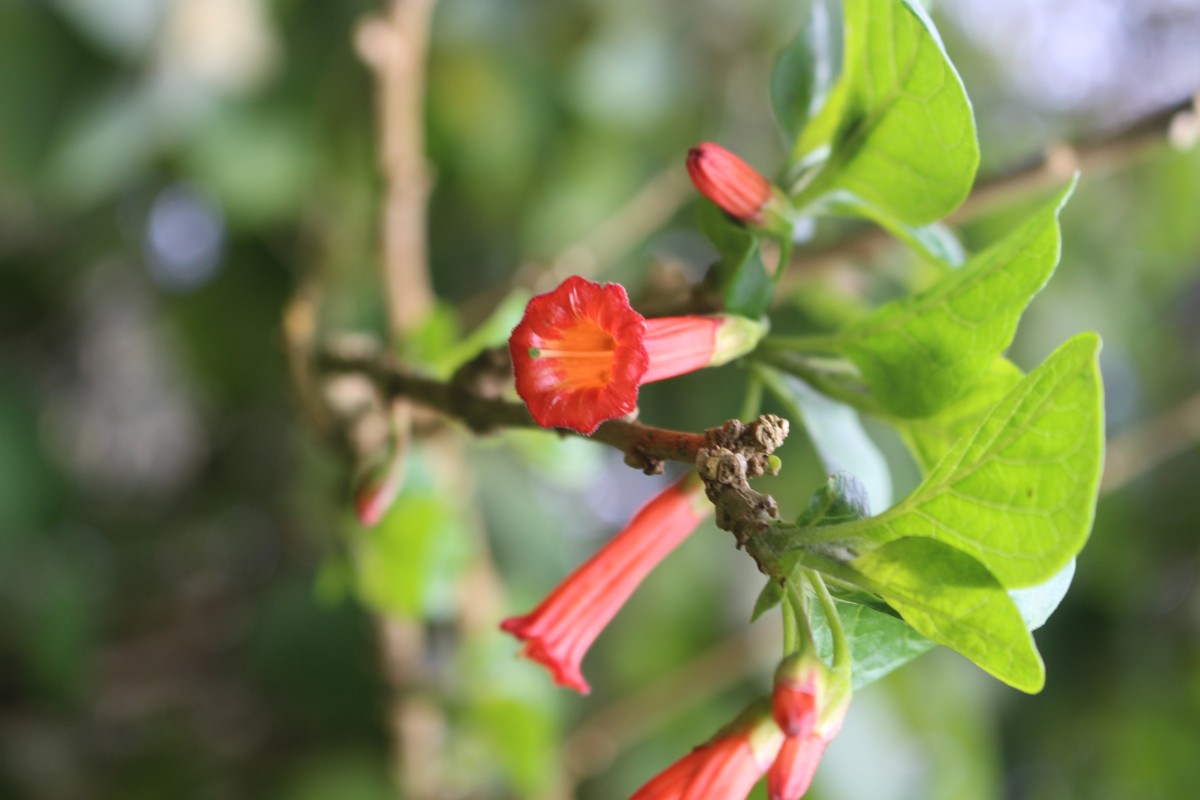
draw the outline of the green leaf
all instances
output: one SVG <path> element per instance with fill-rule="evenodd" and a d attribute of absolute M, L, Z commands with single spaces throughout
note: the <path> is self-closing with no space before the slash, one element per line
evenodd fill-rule
<path fill-rule="evenodd" d="M 769 579 L 756 600 L 751 616 L 750 621 L 754 622 L 762 615 L 782 601 L 784 594 L 783 586 L 778 580 Z"/>
<path fill-rule="evenodd" d="M 829 526 L 864 519 L 870 515 L 869 499 L 861 482 L 854 476 L 843 472 L 839 472 L 829 477 L 826 483 L 815 491 L 805 509 L 799 517 L 796 524 L 801 527 L 814 527 Z"/>
<path fill-rule="evenodd" d="M 352 536 L 351 559 L 355 574 L 357 594 L 364 604 L 378 611 L 410 618 L 418 618 L 444 612 L 454 604 L 453 587 L 458 571 L 464 566 L 468 540 L 458 498 L 432 484 L 420 451 L 415 448 L 410 451 L 409 475 L 403 491 L 381 522 L 371 530 L 355 526 Z"/>
<path fill-rule="evenodd" d="M 958 74 L 948 58 L 934 26 L 920 5 L 910 0 L 844 0 L 845 43 L 842 74 L 824 107 L 806 128 L 792 152 L 792 172 L 825 158 L 817 174 L 797 191 L 797 206 L 810 203 L 831 191 L 844 190 L 909 225 L 924 225 L 943 217 L 959 205 L 970 190 L 980 158 L 972 110 Z"/>
<path fill-rule="evenodd" d="M 829 347 L 848 356 L 858 367 L 876 399 L 888 410 L 902 417 L 920 417 L 932 414 L 963 393 L 1011 343 L 1021 314 L 1052 274 L 1060 256 L 1059 212 L 1074 188 L 1074 180 L 1014 231 L 924 292 L 889 303 L 838 333 Z"/>
<path fill-rule="evenodd" d="M 1014 603 L 994 576 L 977 559 L 942 542 L 920 537 L 899 539 L 864 553 L 848 565 L 861 576 L 860 585 L 878 593 L 919 633 L 964 655 L 990 674 L 1020 690 L 1031 693 L 1039 692 L 1044 684 L 1044 667 L 1031 636 Z"/>
<path fill-rule="evenodd" d="M 1082 549 L 1091 527 L 1103 458 L 1103 416 L 1102 389 L 1097 362 L 1099 339 L 1093 334 L 1080 334 L 1063 345 L 1012 389 L 973 431 L 962 437 L 913 493 L 881 516 L 809 531 L 807 542 L 838 542 L 853 546 L 916 537 L 937 539 L 976 558 L 1007 588 L 1029 586 L 1049 579 Z"/>
<path fill-rule="evenodd" d="M 1008 593 L 1016 606 L 1029 630 L 1035 630 L 1045 623 L 1063 600 L 1072 582 L 1075 572 L 1076 562 L 1073 558 L 1066 566 L 1046 581 L 1037 585 L 1021 589 L 1010 589 Z"/>
<path fill-rule="evenodd" d="M 997 358 L 974 385 L 950 404 L 931 416 L 917 419 L 892 418 L 888 420 L 898 430 L 924 474 L 930 472 L 960 438 L 977 427 L 980 422 L 992 409 L 1024 376 L 1016 365 L 1004 358 Z"/>
<path fill-rule="evenodd" d="M 849 646 L 852 662 L 853 688 L 856 690 L 876 681 L 900 666 L 933 648 L 936 643 L 918 633 L 903 619 L 895 614 L 868 604 L 839 600 L 835 599 L 837 612 Z M 832 660 L 833 651 L 832 638 L 828 622 L 819 603 L 813 603 L 810 621 L 819 656 L 828 663 Z"/>
<path fill-rule="evenodd" d="M 755 365 L 754 369 L 766 386 L 779 400 L 793 424 L 803 424 L 807 433 L 827 471 L 833 473 L 844 471 L 856 477 L 861 483 L 872 510 L 881 512 L 892 504 L 892 481 L 888 463 L 863 428 L 859 416 L 851 407 L 820 394 L 799 379 L 763 365 Z"/>
<path fill-rule="evenodd" d="M 508 293 L 483 322 L 462 339 L 445 345 L 441 350 L 430 352 L 427 360 L 431 361 L 434 375 L 448 379 L 454 371 L 479 353 L 482 349 L 505 345 L 514 327 L 520 322 L 531 295 L 527 289 L 514 289 Z"/>
<path fill-rule="evenodd" d="M 823 200 L 820 209 L 824 214 L 860 217 L 874 221 L 913 250 L 917 255 L 939 266 L 953 268 L 961 266 L 966 258 L 965 250 L 955 234 L 944 224 L 937 222 L 916 226 L 907 224 L 885 210 L 878 208 L 847 192 L 838 191 Z"/>
<path fill-rule="evenodd" d="M 811 116 L 825 104 L 841 69 L 843 39 L 840 4 L 829 0 L 810 0 L 804 11 L 805 16 L 798 34 L 779 55 L 772 73 L 770 88 L 772 108 L 777 121 L 791 143 L 797 139 Z"/>
<path fill-rule="evenodd" d="M 770 305 L 775 285 L 766 271 L 761 258 L 758 239 L 739 225 L 731 221 L 711 202 L 703 199 L 699 204 L 700 227 L 718 251 L 721 258 L 713 265 L 709 279 L 723 299 L 726 308 L 729 312 L 755 319 L 760 318 Z"/>

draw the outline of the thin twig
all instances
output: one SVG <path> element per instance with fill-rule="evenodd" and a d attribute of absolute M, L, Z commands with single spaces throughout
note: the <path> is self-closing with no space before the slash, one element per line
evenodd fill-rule
<path fill-rule="evenodd" d="M 547 289 L 572 274 L 595 279 L 615 261 L 664 225 L 678 210 L 689 196 L 681 162 L 657 174 L 633 196 L 578 240 L 566 246 L 546 261 L 533 261 L 523 264 L 505 284 L 477 295 L 463 304 L 462 311 L 467 319 L 483 319 L 513 288 L 524 287 L 536 290 Z"/>
<path fill-rule="evenodd" d="M 1185 452 L 1200 443 L 1200 392 L 1178 405 L 1110 441 L 1107 448 L 1105 469 L 1100 490 L 1105 493 L 1117 490 L 1172 458 Z"/>
<path fill-rule="evenodd" d="M 745 627 L 691 659 L 672 672 L 625 696 L 588 717 L 574 729 L 565 742 L 564 749 L 568 769 L 576 782 L 605 770 L 618 753 L 645 736 L 676 714 L 743 681 L 755 670 L 767 670 L 771 663 L 777 639 L 765 625 Z"/>
<path fill-rule="evenodd" d="M 540 428 L 523 403 L 484 396 L 471 391 L 463 380 L 440 381 L 412 373 L 382 355 L 353 355 L 326 352 L 318 359 L 322 371 L 359 373 L 370 377 L 386 397 L 402 397 L 458 419 L 475 433 L 486 433 L 505 428 Z M 588 438 L 611 446 L 626 454 L 627 462 L 642 469 L 654 469 L 655 463 L 667 460 L 694 463 L 698 452 L 709 441 L 704 433 L 682 432 L 652 427 L 622 420 L 611 420 L 601 424 Z M 562 435 L 578 435 L 560 429 Z"/>
<path fill-rule="evenodd" d="M 383 276 L 386 304 L 393 333 L 399 337 L 421 325 L 435 301 L 427 268 L 426 209 L 430 181 L 424 146 L 424 108 L 426 63 L 430 22 L 437 0 L 392 0 L 386 14 L 366 18 L 355 31 L 355 45 L 360 55 L 376 74 L 380 166 L 386 182 L 386 195 L 382 210 Z"/>
<path fill-rule="evenodd" d="M 436 0 L 392 0 L 385 13 L 365 18 L 355 32 L 355 48 L 374 73 L 376 81 L 379 161 L 386 187 L 381 216 L 382 276 L 391 337 L 398 342 L 424 323 L 434 304 L 427 254 L 427 205 L 430 183 L 424 145 L 424 111 L 426 64 L 430 27 Z M 384 675 L 391 689 L 388 718 L 392 734 L 394 777 L 401 796 L 415 800 L 434 800 L 444 794 L 443 749 L 447 725 L 439 704 L 431 697 L 424 627 L 417 621 L 379 616 L 377 622 Z M 405 452 L 411 439 L 411 413 L 406 399 L 390 403 L 394 447 Z"/>
<path fill-rule="evenodd" d="M 1187 98 L 1119 132 L 1074 143 L 1060 143 L 1052 146 L 1032 161 L 978 181 L 967 200 L 945 220 L 948 224 L 961 225 L 1005 206 L 1061 185 L 1077 170 L 1088 180 L 1118 171 L 1168 146 L 1184 151 L 1196 145 L 1198 131 L 1196 98 Z M 878 227 L 865 227 L 825 248 L 797 251 L 791 262 L 791 275 L 819 273 L 848 262 L 854 263 L 870 260 L 897 242 L 892 236 Z"/>

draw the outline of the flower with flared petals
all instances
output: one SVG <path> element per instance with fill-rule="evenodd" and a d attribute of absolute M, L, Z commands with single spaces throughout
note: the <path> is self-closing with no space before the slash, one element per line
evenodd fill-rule
<path fill-rule="evenodd" d="M 762 323 L 731 315 L 667 317 L 647 320 L 631 308 L 624 288 L 614 282 L 603 285 L 573 275 L 552 291 L 532 298 L 509 340 L 517 391 L 540 426 L 566 428 L 589 435 L 604 421 L 624 416 L 636 410 L 639 385 L 722 364 L 751 351 L 766 330 Z"/>
<path fill-rule="evenodd" d="M 783 740 L 783 735 L 774 723 L 765 704 L 756 704 L 709 742 L 697 748 L 669 767 L 638 790 L 629 800 L 739 800 L 747 795 L 775 759 Z"/>
<path fill-rule="evenodd" d="M 695 529 L 713 508 L 704 497 L 703 485 L 695 474 L 690 474 L 660 493 L 636 514 L 629 525 L 566 579 L 530 614 L 503 620 L 501 628 L 525 641 L 522 654 L 547 666 L 556 683 L 586 694 L 591 690 L 581 673 L 581 662 L 591 644 L 650 571 Z"/>
<path fill-rule="evenodd" d="M 697 190 L 735 220 L 758 227 L 776 227 L 785 201 L 774 185 L 738 156 L 715 143 L 703 142 L 689 150 L 687 158 L 687 171 Z"/>
<path fill-rule="evenodd" d="M 785 659 L 777 669 L 772 700 L 774 720 L 787 736 L 767 775 L 768 800 L 798 800 L 807 792 L 827 744 L 840 730 L 849 702 L 849 693 L 837 688 L 838 680 L 816 656 L 811 654 L 798 654 Z"/>

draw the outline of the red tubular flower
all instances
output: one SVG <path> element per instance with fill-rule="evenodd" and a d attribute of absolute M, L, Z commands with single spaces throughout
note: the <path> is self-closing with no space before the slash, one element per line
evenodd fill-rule
<path fill-rule="evenodd" d="M 689 150 L 687 158 L 688 173 L 697 190 L 726 213 L 738 221 L 763 226 L 767 221 L 766 206 L 777 196 L 773 186 L 768 180 L 735 154 L 716 144 L 709 142 L 703 142 Z"/>
<path fill-rule="evenodd" d="M 751 350 L 766 330 L 762 323 L 730 315 L 672 317 L 647 320 L 631 308 L 625 289 L 615 282 L 603 285 L 572 275 L 551 292 L 532 298 L 509 340 L 517 391 L 540 426 L 569 428 L 585 435 L 593 433 L 602 422 L 629 414 L 636 409 L 639 385 L 672 377 L 705 367 L 723 364 Z"/>
<path fill-rule="evenodd" d="M 636 514 L 630 524 L 566 579 L 530 614 L 503 620 L 501 628 L 526 642 L 522 654 L 547 666 L 556 683 L 586 694 L 591 690 L 580 670 L 582 660 L 588 648 L 649 572 L 685 538 L 712 509 L 703 494 L 703 485 L 695 474 L 690 474 L 663 491 Z"/>
<path fill-rule="evenodd" d="M 813 733 L 806 736 L 787 737 L 768 773 L 767 786 L 769 800 L 798 800 L 807 792 L 829 739 L 823 736 Z"/>
<path fill-rule="evenodd" d="M 697 748 L 669 767 L 638 790 L 629 800 L 737 800 L 746 796 L 776 757 L 783 740 L 782 734 L 772 722 L 768 710 L 762 707 L 752 707 L 743 716 L 708 743 Z"/>
<path fill-rule="evenodd" d="M 807 792 L 827 744 L 839 731 L 849 704 L 849 694 L 836 689 L 834 676 L 816 656 L 806 653 L 791 656 L 782 662 L 776 672 L 772 702 L 774 719 L 787 737 L 767 775 L 768 800 L 798 800 Z"/>

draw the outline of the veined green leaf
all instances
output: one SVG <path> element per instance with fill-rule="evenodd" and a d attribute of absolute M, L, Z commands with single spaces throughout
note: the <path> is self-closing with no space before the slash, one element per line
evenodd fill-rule
<path fill-rule="evenodd" d="M 986 415 L 1023 377 L 1022 371 L 1010 361 L 999 357 L 970 388 L 950 404 L 931 416 L 917 419 L 892 418 L 888 420 L 900 433 L 924 474 L 928 474 L 959 439 L 975 428 Z"/>
<path fill-rule="evenodd" d="M 945 543 L 926 538 L 901 538 L 869 551 L 850 562 L 849 567 L 861 575 L 860 584 L 882 596 L 917 632 L 964 655 L 990 674 L 1022 691 L 1033 693 L 1040 691 L 1044 684 L 1044 667 L 1030 634 L 1014 603 L 997 580 L 978 560 Z"/>
<path fill-rule="evenodd" d="M 961 438 L 913 493 L 881 516 L 809 531 L 808 541 L 868 545 L 912 537 L 937 539 L 978 559 L 1007 588 L 1025 587 L 1045 581 L 1061 569 L 1082 549 L 1091 528 L 1103 458 L 1103 418 L 1102 389 L 1097 362 L 1099 339 L 1093 334 L 1081 334 L 1068 341 L 1007 393 L 974 431 Z"/>
<path fill-rule="evenodd" d="M 948 58 L 934 26 L 920 5 L 912 0 L 844 0 L 845 43 L 842 74 L 821 111 L 815 115 L 798 140 L 791 156 L 792 173 L 824 158 L 824 162 L 805 186 L 797 187 L 797 205 L 808 204 L 830 191 L 845 190 L 909 225 L 924 225 L 943 217 L 959 205 L 970 190 L 980 158 L 972 110 L 958 74 Z"/>
<path fill-rule="evenodd" d="M 896 614 L 881 610 L 872 605 L 835 599 L 836 607 L 850 650 L 852 662 L 852 682 L 855 690 L 874 682 L 911 660 L 933 648 L 936 643 L 918 633 L 910 624 Z M 829 664 L 833 654 L 832 638 L 828 622 L 819 603 L 814 603 L 810 622 L 819 656 Z"/>
<path fill-rule="evenodd" d="M 1011 342 L 1021 314 L 1052 273 L 1060 258 L 1059 212 L 1073 189 L 1074 181 L 1033 214 L 1019 228 L 926 291 L 887 304 L 841 331 L 830 343 L 830 348 L 848 356 L 858 367 L 876 399 L 891 412 L 904 417 L 928 417 L 954 399 L 976 381 Z"/>

